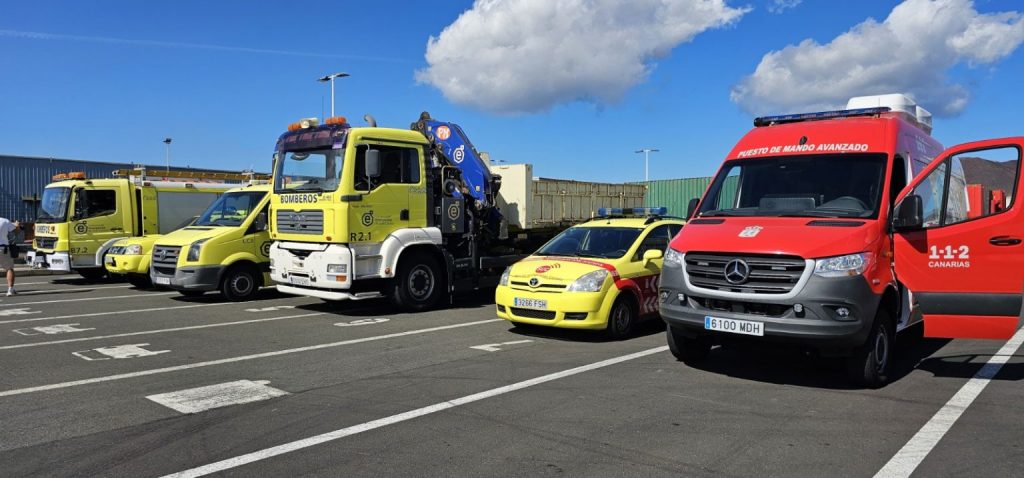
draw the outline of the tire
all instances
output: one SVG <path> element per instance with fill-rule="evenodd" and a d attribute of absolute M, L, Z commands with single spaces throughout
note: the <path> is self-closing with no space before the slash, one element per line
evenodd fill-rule
<path fill-rule="evenodd" d="M 222 280 L 220 289 L 223 296 L 230 301 L 239 302 L 251 300 L 258 293 L 263 277 L 259 277 L 255 268 L 242 265 L 236 265 L 228 269 Z"/>
<path fill-rule="evenodd" d="M 426 310 L 435 306 L 442 296 L 446 294 L 439 264 L 437 260 L 432 256 L 420 253 L 414 253 L 409 256 L 401 259 L 393 285 L 392 301 L 401 310 L 415 312 Z"/>
<path fill-rule="evenodd" d="M 707 359 L 711 349 L 711 345 L 706 339 L 690 337 L 686 337 L 669 326 L 666 329 L 667 342 L 671 353 L 676 359 L 685 363 L 691 365 L 701 362 Z"/>
<path fill-rule="evenodd" d="M 622 340 L 630 336 L 637 321 L 637 310 L 632 301 L 627 297 L 618 297 L 613 305 L 608 316 L 605 334 L 609 339 L 616 340 Z"/>
<path fill-rule="evenodd" d="M 191 290 L 179 290 L 178 293 L 185 297 L 192 298 L 202 297 L 205 293 L 205 291 Z"/>
<path fill-rule="evenodd" d="M 891 366 L 894 334 L 894 326 L 888 311 L 879 310 L 876 314 L 872 328 L 865 343 L 855 349 L 853 355 L 847 359 L 847 370 L 850 381 L 856 385 L 868 388 L 879 388 L 888 383 Z"/>
<path fill-rule="evenodd" d="M 141 275 L 129 274 L 127 280 L 131 285 L 138 289 L 146 289 L 152 287 L 152 283 L 150 278 L 147 274 L 146 276 Z"/>
<path fill-rule="evenodd" d="M 78 269 L 76 272 L 83 278 L 88 281 L 98 281 L 102 280 L 107 277 L 107 271 L 102 268 L 92 268 L 88 269 Z"/>

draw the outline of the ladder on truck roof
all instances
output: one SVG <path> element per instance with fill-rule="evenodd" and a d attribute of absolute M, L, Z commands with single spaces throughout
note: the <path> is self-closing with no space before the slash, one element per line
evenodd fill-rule
<path fill-rule="evenodd" d="M 235 173 L 221 172 L 190 171 L 172 170 L 159 171 L 151 174 L 147 173 L 147 168 L 124 169 L 113 170 L 113 177 L 120 177 L 145 181 L 151 179 L 178 179 L 191 180 L 232 181 L 246 181 L 251 183 L 266 182 L 270 180 L 271 176 L 267 174 L 248 172 Z"/>

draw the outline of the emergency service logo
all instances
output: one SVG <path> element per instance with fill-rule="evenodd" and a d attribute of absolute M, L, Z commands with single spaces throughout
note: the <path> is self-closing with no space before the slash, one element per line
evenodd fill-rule
<path fill-rule="evenodd" d="M 85 223 L 79 223 L 77 224 L 76 224 L 74 229 L 76 233 L 81 234 L 86 234 L 88 231 L 88 225 Z"/>
<path fill-rule="evenodd" d="M 438 139 L 443 141 L 448 139 L 451 134 L 450 128 L 447 126 L 439 126 L 436 131 L 436 135 Z"/>
<path fill-rule="evenodd" d="M 453 160 L 457 163 L 462 163 L 464 159 L 465 155 L 465 145 L 461 145 L 453 151 Z"/>
<path fill-rule="evenodd" d="M 266 241 L 262 243 L 261 248 L 261 254 L 266 257 L 269 257 L 270 247 L 271 247 L 271 243 L 270 241 Z"/>
<path fill-rule="evenodd" d="M 373 217 L 374 212 L 372 210 L 363 214 L 361 218 L 361 222 L 363 226 L 368 227 L 373 225 L 374 221 L 374 215 Z"/>
<path fill-rule="evenodd" d="M 555 264 L 547 265 L 543 265 L 539 267 L 535 270 L 535 273 L 540 274 L 546 273 L 547 272 L 553 269 L 560 268 L 560 264 Z"/>
<path fill-rule="evenodd" d="M 755 237 L 763 230 L 763 226 L 748 226 L 739 233 L 738 237 L 746 238 L 750 238 Z"/>
<path fill-rule="evenodd" d="M 452 203 L 448 208 L 447 213 L 450 220 L 457 220 L 460 215 L 460 211 L 459 207 L 457 203 Z"/>

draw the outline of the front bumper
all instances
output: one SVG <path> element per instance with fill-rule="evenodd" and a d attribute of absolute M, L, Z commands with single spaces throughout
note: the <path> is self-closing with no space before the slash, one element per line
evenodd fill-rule
<path fill-rule="evenodd" d="M 176 290 L 203 291 L 211 291 L 219 289 L 221 277 L 226 268 L 220 265 L 211 266 L 192 266 L 176 268 L 173 275 L 158 272 L 155 267 L 150 269 L 150 279 L 155 286 L 164 287 Z"/>
<path fill-rule="evenodd" d="M 65 251 L 61 251 L 47 252 L 39 250 L 34 250 L 26 253 L 26 260 L 33 268 L 40 269 L 48 269 L 52 271 L 71 272 L 71 256 Z"/>
<path fill-rule="evenodd" d="M 875 294 L 862 276 L 835 278 L 822 278 L 813 276 L 789 299 L 772 298 L 770 294 L 765 294 L 755 302 L 708 296 L 689 287 L 680 267 L 666 267 L 662 272 L 660 288 L 660 315 L 670 328 L 689 336 L 711 336 L 721 340 L 737 339 L 792 343 L 818 349 L 849 349 L 864 343 L 870 331 L 881 297 Z M 761 323 L 764 331 L 763 337 L 741 335 L 705 330 L 705 317 L 746 320 Z M 842 318 L 837 311 L 844 308 L 850 313 Z M 794 307 L 798 303 L 803 311 L 798 313 Z M 680 293 L 685 300 L 680 301 Z"/>
<path fill-rule="evenodd" d="M 149 267 L 148 255 L 113 255 L 107 254 L 104 260 L 104 266 L 109 273 L 118 275 L 137 274 L 147 275 Z"/>
<path fill-rule="evenodd" d="M 517 289 L 507 286 L 498 286 L 495 293 L 496 313 L 498 317 L 512 322 L 563 328 L 596 330 L 606 328 L 609 311 L 617 295 L 615 288 L 607 286 L 600 292 L 589 293 L 583 292 L 541 293 Z M 515 298 L 522 298 L 548 301 L 545 310 L 514 307 Z"/>
<path fill-rule="evenodd" d="M 328 300 L 356 300 L 380 296 L 380 292 L 356 293 L 351 292 L 354 252 L 344 244 L 315 244 L 280 242 L 274 242 L 270 249 L 270 280 L 278 284 L 278 290 L 285 293 L 316 297 Z M 328 272 L 328 266 L 332 266 L 332 272 Z"/>

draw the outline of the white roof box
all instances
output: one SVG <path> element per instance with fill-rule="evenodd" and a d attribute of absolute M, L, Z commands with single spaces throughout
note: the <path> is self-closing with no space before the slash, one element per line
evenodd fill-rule
<path fill-rule="evenodd" d="M 881 107 L 888 107 L 893 112 L 902 113 L 905 119 L 914 123 L 928 134 L 932 131 L 932 114 L 922 107 L 917 105 L 914 101 L 904 94 L 893 94 L 853 97 L 848 101 L 846 109 L 855 109 Z"/>

